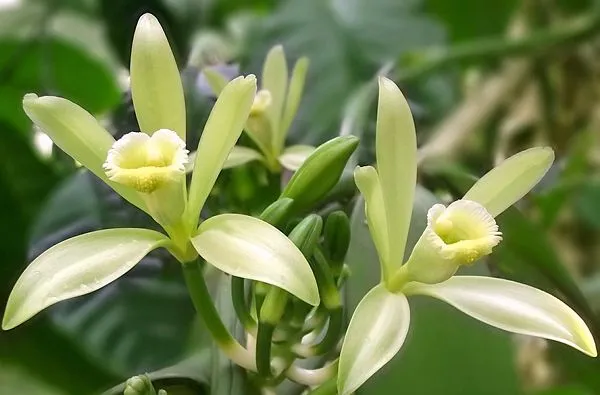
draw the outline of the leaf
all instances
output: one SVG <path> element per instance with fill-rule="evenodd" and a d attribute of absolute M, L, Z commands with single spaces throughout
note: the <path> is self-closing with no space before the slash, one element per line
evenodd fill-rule
<path fill-rule="evenodd" d="M 54 326 L 96 363 L 121 377 L 129 377 L 141 372 L 152 371 L 178 361 L 186 349 L 194 311 L 183 280 L 180 266 L 169 253 L 161 249 L 152 252 L 130 271 L 118 280 L 98 291 L 78 298 L 62 302 L 48 309 Z M 81 172 L 68 179 L 59 187 L 45 206 L 33 229 L 30 251 L 30 256 L 35 257 L 51 246 L 72 236 L 104 227 L 126 226 L 147 227 L 157 226 L 149 217 L 126 203 L 108 187 L 87 172 Z M 118 380 L 113 380 L 101 389 L 105 389 Z M 152 304 L 152 309 L 144 308 Z"/>
<path fill-rule="evenodd" d="M 151 134 L 160 129 L 168 129 L 176 132 L 182 140 L 186 141 L 186 112 L 182 84 L 177 65 L 166 37 L 159 22 L 153 15 L 146 13 L 140 17 L 134 34 L 131 53 L 130 71 L 131 75 L 131 91 L 138 121 L 142 131 Z"/>
<path fill-rule="evenodd" d="M 541 179 L 551 166 L 554 159 L 554 154 L 551 148 L 545 147 L 536 147 L 518 153 L 505 160 L 478 180 L 464 195 L 463 199 L 475 201 L 484 206 L 492 216 L 497 216 L 528 193 Z"/>
<path fill-rule="evenodd" d="M 350 1 L 328 0 L 307 0 L 300 2 L 289 0 L 278 3 L 276 10 L 261 22 L 253 44 L 247 52 L 254 55 L 253 62 L 257 66 L 262 63 L 266 49 L 275 44 L 281 44 L 290 58 L 307 57 L 312 62 L 307 76 L 305 92 L 291 138 L 298 142 L 315 145 L 332 137 L 338 128 L 340 117 L 347 99 L 357 87 L 375 74 L 381 65 L 412 50 L 443 42 L 443 31 L 438 24 L 419 11 L 422 1 L 400 2 L 394 0 Z M 328 51 L 322 50 L 324 44 Z"/>
<path fill-rule="evenodd" d="M 116 280 L 132 268 L 146 255 L 152 250 L 165 245 L 166 237 L 158 232 L 145 229 L 123 228 L 98 231 L 78 236 L 62 242 L 45 251 L 30 264 L 17 281 L 9 297 L 2 324 L 4 330 L 12 329 L 47 307 L 61 301 L 93 292 Z"/>
<path fill-rule="evenodd" d="M 389 254 L 386 258 L 387 271 L 397 269 L 402 265 L 412 210 L 416 180 L 417 157 L 416 136 L 414 122 L 407 102 L 400 90 L 392 81 L 384 77 L 380 77 L 377 119 L 376 144 L 377 170 L 385 209 Z"/>
<path fill-rule="evenodd" d="M 140 195 L 134 190 L 108 180 L 102 165 L 106 159 L 108 151 L 114 142 L 112 136 L 103 128 L 93 116 L 77 105 L 65 99 L 52 96 L 37 97 L 33 94 L 28 94 L 23 99 L 23 108 L 32 121 L 48 134 L 55 144 L 105 182 L 131 203 L 144 211 L 145 205 Z"/>
<path fill-rule="evenodd" d="M 384 286 L 380 284 L 367 293 L 357 307 L 350 322 L 341 351 L 338 372 L 338 392 L 343 395 L 352 393 L 389 361 L 401 348 L 408 332 L 410 321 L 410 311 L 408 302 L 404 294 L 393 294 L 386 290 Z"/>
<path fill-rule="evenodd" d="M 438 284 L 430 284 L 412 283 L 405 291 L 410 294 L 428 295 L 446 302 L 472 317 L 491 325 L 510 332 L 545 338 L 567 344 L 593 357 L 598 356 L 593 337 L 583 320 L 568 306 L 554 296 L 530 286 L 507 280 L 480 276 L 455 276 L 446 281 Z"/>
<path fill-rule="evenodd" d="M 205 125 L 197 150 L 197 157 L 202 159 L 195 161 L 186 213 L 187 220 L 194 227 L 198 220 L 200 212 L 229 154 L 239 137 L 249 114 L 256 91 L 256 78 L 251 75 L 246 77 L 238 77 L 230 82 L 219 96 Z"/>
<path fill-rule="evenodd" d="M 278 159 L 281 165 L 287 169 L 293 171 L 295 171 L 299 169 L 307 158 L 314 152 L 316 148 L 312 146 L 304 145 L 295 145 L 286 148 Z"/>
<path fill-rule="evenodd" d="M 357 391 L 357 395 L 375 394 L 390 395 L 398 393 L 399 389 L 408 394 L 431 395 L 459 395 L 472 394 L 503 395 L 520 393 L 514 362 L 513 342 L 510 336 L 488 326 L 483 325 L 445 304 L 430 298 L 412 297 L 410 301 L 411 313 L 411 331 L 400 353 Z M 365 222 L 363 205 L 359 199 L 354 209 L 352 217 L 352 236 L 350 248 L 346 257 L 346 263 L 350 266 L 351 274 L 346 283 L 345 298 L 347 311 L 352 311 L 368 290 L 379 282 L 379 276 L 375 269 L 377 255 Z M 418 185 L 415 194 L 415 200 L 406 250 L 406 255 L 410 252 L 426 225 L 426 212 L 432 205 L 440 202 L 429 192 Z M 475 266 L 475 270 L 484 271 L 482 266 Z M 487 361 L 482 365 L 481 360 Z"/>
<path fill-rule="evenodd" d="M 208 219 L 201 224 L 196 235 L 190 240 L 198 252 L 208 263 L 231 275 L 268 283 L 284 289 L 304 301 L 312 305 L 319 305 L 319 296 L 316 281 L 308 263 L 296 246 L 282 233 L 274 227 L 256 218 L 237 214 L 222 214 Z"/>

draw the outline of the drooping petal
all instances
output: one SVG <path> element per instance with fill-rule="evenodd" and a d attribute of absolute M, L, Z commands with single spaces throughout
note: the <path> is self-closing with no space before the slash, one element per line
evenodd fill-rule
<path fill-rule="evenodd" d="M 412 211 L 416 178 L 416 140 L 415 127 L 408 103 L 394 82 L 384 77 L 380 77 L 376 133 L 376 146 L 377 168 L 385 206 L 385 213 L 387 221 L 389 253 L 390 266 L 398 266 L 402 263 Z"/>
<path fill-rule="evenodd" d="M 381 267 L 381 275 L 383 279 L 387 279 L 391 274 L 391 269 L 389 263 L 389 249 L 388 242 L 387 225 L 382 191 L 377 172 L 373 167 L 369 166 L 355 168 L 354 176 L 355 182 L 365 201 L 365 214 L 367 218 L 370 233 L 378 253 Z"/>
<path fill-rule="evenodd" d="M 139 20 L 133 37 L 130 68 L 132 97 L 138 122 L 142 131 L 149 134 L 161 129 L 167 129 L 175 131 L 184 142 L 186 138 L 186 111 L 182 84 L 178 68 L 165 34 L 158 20 L 152 14 L 143 14 Z"/>
<path fill-rule="evenodd" d="M 112 229 L 93 232 L 71 238 L 52 247 L 43 253 L 30 264 L 18 279 L 9 297 L 2 324 L 2 328 L 6 330 L 16 327 L 47 307 L 61 301 L 90 293 L 103 287 L 119 278 L 132 268 L 151 251 L 168 243 L 168 239 L 160 233 L 145 229 L 129 229 Z"/>
<path fill-rule="evenodd" d="M 228 83 L 218 98 L 205 125 L 196 153 L 196 158 L 189 193 L 189 197 L 186 215 L 188 222 L 193 225 L 197 223 L 201 209 L 205 202 L 229 154 L 239 137 L 249 114 L 256 91 L 256 78 L 252 75 L 245 77 L 238 77 Z"/>
<path fill-rule="evenodd" d="M 307 158 L 314 152 L 316 148 L 312 146 L 306 145 L 295 145 L 286 148 L 283 152 L 279 159 L 280 164 L 288 170 L 295 171 L 299 169 Z"/>
<path fill-rule="evenodd" d="M 342 395 L 351 394 L 395 356 L 402 346 L 408 332 L 410 321 L 410 313 L 409 306 L 406 296 L 389 292 L 381 283 L 367 293 L 358 305 L 352 317 L 342 346 L 339 363 L 337 383 L 338 393 Z"/>
<path fill-rule="evenodd" d="M 102 127 L 94 117 L 85 110 L 70 101 L 60 97 L 48 96 L 39 97 L 34 94 L 26 94 L 23 100 L 23 107 L 28 117 L 48 135 L 57 146 L 109 185 L 118 193 L 131 203 L 143 210 L 147 211 L 145 204 L 139 194 L 134 190 L 110 181 L 107 177 L 103 168 L 109 150 L 115 141 L 111 135 Z"/>
<path fill-rule="evenodd" d="M 477 276 L 455 276 L 440 284 L 430 285 L 411 283 L 405 288 L 406 294 L 415 294 L 428 295 L 446 302 L 467 314 L 488 324 L 507 331 L 550 339 L 569 345 L 590 356 L 597 356 L 597 351 L 593 337 L 585 323 L 571 308 L 554 296 L 530 286 L 503 279 Z"/>
<path fill-rule="evenodd" d="M 550 147 L 536 147 L 518 153 L 507 159 L 490 171 L 477 181 L 465 195 L 463 199 L 477 202 L 484 206 L 494 217 L 501 213 L 528 193 L 540 180 L 552 165 L 555 155 Z"/>
<path fill-rule="evenodd" d="M 219 269 L 231 275 L 272 284 L 289 292 L 304 301 L 312 305 L 319 305 L 319 295 L 316 281 L 309 264 L 297 247 L 282 233 L 276 228 L 263 221 L 253 217 L 237 214 L 222 214 L 210 218 L 202 223 L 198 229 L 198 233 L 191 240 L 194 247 L 205 260 Z"/>

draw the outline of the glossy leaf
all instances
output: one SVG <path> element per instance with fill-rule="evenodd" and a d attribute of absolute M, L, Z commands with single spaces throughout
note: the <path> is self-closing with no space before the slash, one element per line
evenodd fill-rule
<path fill-rule="evenodd" d="M 158 20 L 152 14 L 145 14 L 140 17 L 134 34 L 131 55 L 130 71 L 131 77 L 131 90 L 137 118 L 142 131 L 151 134 L 160 129 L 167 129 L 175 131 L 184 142 L 186 138 L 186 115 L 183 89 L 179 71 L 168 41 Z"/>
<path fill-rule="evenodd" d="M 479 179 L 464 196 L 463 199 L 475 201 L 484 206 L 492 215 L 496 216 L 527 194 L 541 179 L 551 166 L 554 159 L 553 150 L 547 147 L 536 147 L 518 153 L 507 159 Z"/>
<path fill-rule="evenodd" d="M 88 233 L 62 242 L 43 253 L 30 264 L 17 281 L 9 297 L 2 325 L 5 330 L 13 328 L 27 320 L 45 308 L 60 301 L 87 294 L 103 287 L 120 277 L 132 268 L 149 252 L 164 245 L 167 240 L 165 236 L 157 232 L 144 229 L 112 229 Z"/>
<path fill-rule="evenodd" d="M 288 170 L 295 171 L 299 169 L 307 158 L 315 151 L 315 147 L 307 145 L 295 145 L 286 148 L 283 152 L 279 158 L 280 164 Z"/>
<path fill-rule="evenodd" d="M 49 135 L 55 144 L 109 185 L 118 193 L 131 203 L 145 211 L 145 205 L 138 193 L 134 190 L 108 180 L 102 166 L 106 158 L 108 151 L 114 142 L 112 137 L 98 122 L 94 117 L 82 108 L 71 102 L 62 98 L 51 96 L 38 97 L 33 94 L 27 94 L 23 100 L 23 108 L 31 120 L 45 132 Z"/>
<path fill-rule="evenodd" d="M 381 277 L 385 279 L 390 275 L 389 258 L 389 249 L 386 217 L 382 191 L 377 171 L 370 165 L 365 167 L 357 167 L 354 174 L 355 183 L 363 196 L 364 197 L 365 213 L 372 239 L 377 249 L 378 257 L 381 267 Z"/>
<path fill-rule="evenodd" d="M 274 227 L 261 220 L 248 216 L 236 214 L 224 214 L 210 218 L 202 223 L 198 229 L 198 233 L 190 240 L 198 252 L 208 263 L 231 275 L 268 283 L 284 289 L 311 305 L 318 305 L 319 297 L 316 281 L 308 263 L 296 246 L 282 233 Z"/>
<path fill-rule="evenodd" d="M 377 167 L 385 208 L 389 253 L 387 264 L 392 268 L 400 266 L 403 262 L 404 251 L 410 223 L 416 180 L 416 136 L 414 124 L 408 103 L 396 85 L 389 79 L 381 77 L 379 81 L 379 97 L 377 119 L 376 144 Z"/>
<path fill-rule="evenodd" d="M 597 352 L 593 337 L 585 323 L 571 308 L 555 297 L 545 292 L 526 285 L 507 280 L 489 277 L 477 276 L 455 276 L 443 283 L 432 285 L 413 283 L 407 288 L 406 293 L 432 296 L 448 303 L 465 313 L 488 324 L 507 331 L 550 339 L 567 344 L 591 356 L 596 356 Z"/>
<path fill-rule="evenodd" d="M 281 138 L 279 137 L 280 129 L 280 122 L 282 115 L 283 107 L 285 103 L 288 81 L 288 75 L 287 64 L 284 51 L 282 45 L 277 45 L 270 50 L 267 55 L 263 67 L 262 74 L 261 89 L 267 89 L 271 95 L 271 104 L 267 111 L 273 133 L 273 138 L 272 145 Z"/>
<path fill-rule="evenodd" d="M 205 202 L 226 160 L 239 137 L 249 114 L 256 91 L 256 78 L 252 75 L 245 77 L 239 77 L 231 81 L 224 89 L 217 100 L 205 125 L 196 153 L 196 157 L 201 159 L 195 161 L 193 174 L 189 192 L 189 197 L 186 215 L 189 223 L 193 225 L 197 223 L 201 209 Z"/>
<path fill-rule="evenodd" d="M 410 321 L 410 311 L 407 298 L 402 294 L 393 294 L 386 290 L 384 286 L 380 284 L 367 293 L 357 307 L 349 324 L 341 351 L 338 372 L 338 392 L 343 395 L 351 394 L 390 360 L 401 348 L 408 332 Z"/>
<path fill-rule="evenodd" d="M 302 98 L 306 76 L 308 70 L 309 62 L 308 58 L 302 57 L 295 64 L 289 84 L 287 95 L 285 102 L 285 106 L 283 111 L 280 129 L 281 129 L 276 146 L 281 147 L 284 145 L 287 132 L 292 123 L 297 112 Z"/>

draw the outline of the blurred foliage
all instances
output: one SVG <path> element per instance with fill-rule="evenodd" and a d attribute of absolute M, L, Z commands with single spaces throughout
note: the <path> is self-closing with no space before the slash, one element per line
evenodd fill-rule
<path fill-rule="evenodd" d="M 417 122 L 422 153 L 436 144 L 436 156 L 423 158 L 411 232 L 412 242 L 424 224 L 424 211 L 434 202 L 460 195 L 470 181 L 516 150 L 540 143 L 554 147 L 558 160 L 536 191 L 498 219 L 506 239 L 496 254 L 478 269 L 540 287 L 566 301 L 586 319 L 599 341 L 600 281 L 600 168 L 598 94 L 600 59 L 597 4 L 590 0 L 502 0 L 491 2 L 468 0 L 324 0 L 250 0 L 23 0 L 0 2 L 0 201 L 4 209 L 0 251 L 1 307 L 24 265 L 48 246 L 73 235 L 106 227 L 149 225 L 150 220 L 126 204 L 93 177 L 81 171 L 56 148 L 47 158 L 34 142 L 39 136 L 21 110 L 22 95 L 28 92 L 65 96 L 101 118 L 116 136 L 137 128 L 127 87 L 127 66 L 134 25 L 141 13 L 152 12 L 162 21 L 182 70 L 188 109 L 189 146 L 195 147 L 213 99 L 203 87 L 200 66 L 239 62 L 242 72 L 259 72 L 266 50 L 280 42 L 293 60 L 304 55 L 311 59 L 305 97 L 289 138 L 294 142 L 317 144 L 341 133 L 362 136 L 360 152 L 347 168 L 373 160 L 374 91 L 373 76 L 382 72 L 394 75 L 408 96 Z M 119 393 L 119 384 L 131 375 L 145 372 L 171 394 L 244 393 L 245 378 L 205 341 L 197 340 L 203 329 L 197 325 L 176 265 L 159 252 L 150 256 L 126 277 L 101 291 L 57 306 L 17 330 L 0 333 L 0 393 L 53 395 L 98 393 L 116 385 L 111 394 Z M 421 300 L 414 304 L 414 323 L 405 348 L 387 368 L 358 393 L 479 394 L 587 395 L 600 393 L 600 363 L 555 343 L 529 343 L 479 324 L 434 301 Z M 254 212 L 275 195 L 274 182 L 256 165 L 223 173 L 207 209 Z M 331 200 L 353 215 L 353 242 L 348 260 L 353 272 L 345 292 L 348 305 L 355 306 L 378 273 L 359 203 L 345 180 Z M 223 314 L 231 311 L 228 296 L 218 284 L 228 279 L 215 278 L 213 293 Z"/>

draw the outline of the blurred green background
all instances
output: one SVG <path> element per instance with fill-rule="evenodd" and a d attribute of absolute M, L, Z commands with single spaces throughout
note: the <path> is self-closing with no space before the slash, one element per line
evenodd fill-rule
<path fill-rule="evenodd" d="M 589 0 L 92 0 L 0 0 L 0 284 L 0 313 L 16 279 L 28 262 L 46 248 L 72 235 L 106 227 L 151 226 L 148 219 L 130 207 L 50 144 L 44 134 L 33 128 L 21 108 L 22 95 L 29 92 L 67 97 L 99 117 L 116 136 L 137 129 L 128 89 L 128 65 L 131 40 L 138 16 L 152 11 L 165 27 L 182 71 L 188 109 L 189 146 L 194 146 L 214 99 L 201 76 L 203 66 L 216 66 L 232 74 L 259 71 L 266 52 L 273 44 L 282 43 L 290 60 L 306 55 L 311 60 L 305 96 L 289 137 L 291 143 L 318 144 L 341 133 L 361 136 L 359 163 L 369 163 L 373 158 L 375 76 L 381 72 L 396 80 L 409 99 L 417 124 L 421 163 L 411 238 L 417 237 L 431 203 L 462 194 L 470 180 L 465 174 L 480 175 L 511 154 L 534 145 L 552 145 L 558 161 L 533 193 L 498 219 L 506 238 L 496 254 L 475 270 L 528 283 L 557 295 L 580 313 L 600 340 L 600 79 L 600 2 Z M 176 394 L 242 394 L 230 366 L 208 355 L 176 264 L 159 251 L 117 282 L 93 294 L 54 307 L 13 331 L 0 333 L 0 394 L 96 395 L 137 373 L 150 372 Z M 363 394 L 492 394 L 579 395 L 600 394 L 600 362 L 554 343 L 509 335 L 480 324 L 434 301 L 419 300 L 406 346 L 397 358 L 359 392 Z M 347 259 L 354 272 L 345 292 L 351 310 L 379 273 L 360 210 L 355 210 L 353 243 Z M 243 168 L 226 174 L 221 182 L 243 202 L 245 196 L 258 195 Z"/>

